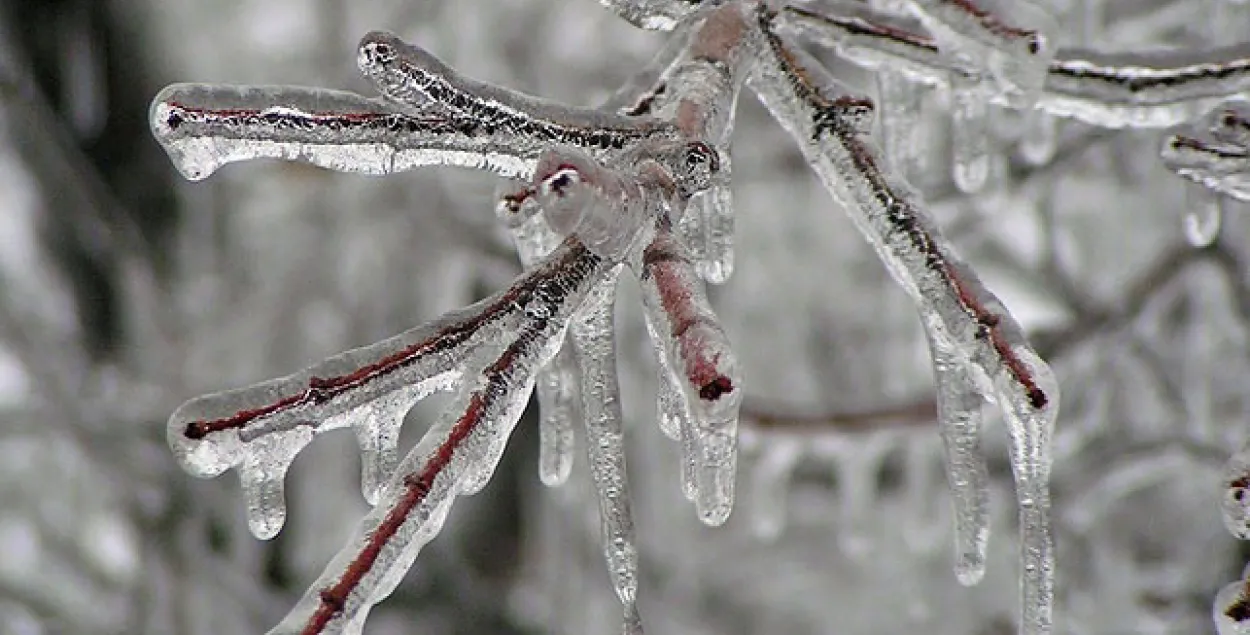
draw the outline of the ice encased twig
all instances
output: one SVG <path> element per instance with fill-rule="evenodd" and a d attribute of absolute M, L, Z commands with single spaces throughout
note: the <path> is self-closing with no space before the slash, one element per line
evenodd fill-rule
<path fill-rule="evenodd" d="M 541 266 L 522 275 L 512 287 L 477 306 L 488 311 L 493 307 L 522 316 L 512 329 L 488 329 L 487 340 L 459 361 L 465 375 L 453 403 L 397 468 L 375 509 L 363 520 L 347 546 L 339 552 L 293 610 L 271 633 L 360 632 L 370 607 L 385 598 L 401 580 L 422 547 L 440 531 L 455 495 L 477 492 L 495 469 L 507 440 L 532 391 L 537 369 L 550 361 L 560 346 L 569 320 L 607 271 L 607 264 L 573 239 L 566 240 Z"/>
<path fill-rule="evenodd" d="M 1250 120 L 1246 118 L 1245 106 L 1238 102 L 1231 102 L 1213 110 L 1200 120 L 1173 128 L 1164 140 L 1160 152 L 1164 164 L 1178 175 L 1218 194 L 1250 202 Z M 1187 233 L 1197 234 L 1196 238 L 1204 238 L 1202 228 L 1214 224 L 1218 231 L 1218 223 L 1199 223 L 1191 232 L 1187 226 Z M 1212 213 L 1206 213 L 1208 220 Z"/>
<path fill-rule="evenodd" d="M 529 177 L 541 148 L 530 140 L 491 131 L 465 115 L 448 112 L 414 112 L 397 109 L 386 102 L 342 91 L 280 86 L 265 87 L 177 84 L 165 88 L 154 100 L 151 111 L 151 128 L 181 173 L 190 180 L 203 180 L 227 163 L 263 158 L 274 158 L 303 162 L 338 171 L 383 175 L 429 166 L 442 165 L 487 169 L 507 177 Z"/>
<path fill-rule="evenodd" d="M 724 523 L 732 509 L 737 458 L 737 429 L 741 392 L 738 364 L 718 320 L 708 304 L 704 289 L 684 244 L 675 235 L 667 214 L 657 220 L 652 236 L 638 261 L 631 262 L 642 288 L 644 308 L 652 337 L 656 339 L 662 370 L 667 370 L 683 405 L 678 422 L 682 424 L 683 470 L 692 470 L 694 474 L 684 473 L 683 484 L 692 476 L 694 500 L 700 519 L 711 526 Z"/>
<path fill-rule="evenodd" d="M 1020 517 L 1022 564 L 1022 632 L 1037 634 L 1050 632 L 1053 601 L 1053 547 L 1049 527 L 1050 440 L 1058 405 L 1057 384 L 1048 367 L 1028 347 L 1017 324 L 997 299 L 958 258 L 904 182 L 882 169 L 876 151 L 859 126 L 865 110 L 871 110 L 871 101 L 844 91 L 831 93 L 838 85 L 814 62 L 772 30 L 775 13 L 762 7 L 759 16 L 767 52 L 748 84 L 800 146 L 811 167 L 875 249 L 891 273 L 913 299 L 930 336 L 964 366 L 977 391 L 998 401 L 1008 426 Z"/>
<path fill-rule="evenodd" d="M 748 20 L 741 3 L 728 3 L 710 10 L 691 30 L 685 50 L 664 74 L 665 90 L 653 106 L 661 117 L 673 120 L 686 138 L 696 140 L 710 140 L 719 156 L 719 166 L 708 189 L 693 196 L 678 227 L 697 263 L 699 274 L 714 285 L 728 281 L 733 269 L 734 206 L 730 186 L 731 170 L 729 151 L 738 94 L 754 59 L 751 55 Z"/>
<path fill-rule="evenodd" d="M 1250 90 L 1250 45 L 1242 44 L 1195 52 L 1189 50 L 1119 53 L 1074 49 L 1060 50 L 1050 62 L 1035 107 L 1055 116 L 1074 118 L 1095 126 L 1114 128 L 1132 127 L 1165 128 L 1195 119 L 1223 100 Z M 835 3 L 837 14 L 826 13 L 807 6 L 786 6 L 782 29 L 795 32 L 811 41 L 837 50 L 843 57 L 875 71 L 894 70 L 926 85 L 945 86 L 952 72 L 976 76 L 978 67 L 965 59 L 942 54 L 935 40 L 924 35 L 915 23 L 870 11 L 854 3 Z M 990 97 L 994 103 L 1011 107 L 1024 107 L 996 91 Z"/>

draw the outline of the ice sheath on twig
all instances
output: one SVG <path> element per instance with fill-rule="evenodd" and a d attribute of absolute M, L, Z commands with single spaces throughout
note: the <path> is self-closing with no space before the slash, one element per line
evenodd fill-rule
<path fill-rule="evenodd" d="M 785 40 L 774 28 L 777 13 L 762 6 L 757 14 L 765 49 L 748 84 L 795 140 L 814 171 L 879 254 L 889 270 L 915 302 L 934 349 L 943 355 L 934 361 L 951 360 L 962 366 L 974 390 L 998 402 L 1008 426 L 1020 519 L 1022 562 L 1022 629 L 1024 633 L 1044 634 L 1051 630 L 1054 555 L 1049 521 L 1050 440 L 1058 406 L 1058 385 L 1049 369 L 1028 345 L 1010 314 L 955 254 L 907 184 L 885 170 L 866 134 L 873 109 L 871 100 L 845 92 L 814 60 Z M 938 369 L 939 379 L 945 382 L 947 370 Z"/>

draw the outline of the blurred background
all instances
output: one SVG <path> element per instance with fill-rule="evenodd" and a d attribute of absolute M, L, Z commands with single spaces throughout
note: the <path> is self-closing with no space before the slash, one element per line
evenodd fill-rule
<path fill-rule="evenodd" d="M 0 3 L 0 635 L 260 633 L 277 623 L 365 514 L 355 443 L 348 432 L 324 436 L 297 459 L 288 478 L 289 521 L 277 539 L 263 543 L 248 535 L 237 479 L 196 480 L 177 469 L 165 443 L 165 418 L 187 398 L 289 373 L 333 353 L 391 335 L 501 289 L 520 269 L 492 211 L 495 178 L 463 170 L 430 170 L 378 179 L 271 161 L 233 165 L 200 184 L 182 181 L 148 132 L 148 104 L 159 88 L 174 81 L 309 85 L 370 92 L 355 70 L 355 42 L 370 29 L 390 29 L 472 76 L 572 104 L 592 107 L 648 60 L 665 37 L 635 30 L 590 0 L 221 0 L 5 0 Z M 988 573 L 981 585 L 965 589 L 953 576 L 951 521 L 926 350 L 915 312 L 846 217 L 821 190 L 780 127 L 744 91 L 735 136 L 738 258 L 733 280 L 709 292 L 744 363 L 747 386 L 738 505 L 726 527 L 703 528 L 678 490 L 678 450 L 655 426 L 655 370 L 632 281 L 625 282 L 618 319 L 633 488 L 642 560 L 640 607 L 650 633 L 785 635 L 914 632 L 989 635 L 1013 633 L 1018 609 L 1015 510 L 1002 426 L 989 414 L 993 523 Z M 1157 157 L 1159 131 L 1103 130 L 1061 120 L 1053 157 L 1022 159 L 1020 115 L 994 110 L 991 183 L 972 197 L 950 183 L 948 95 L 925 92 L 914 123 L 930 139 L 924 171 L 910 175 L 951 239 L 1020 320 L 1062 381 L 1063 403 L 1055 444 L 1054 520 L 1059 562 L 1057 633 L 1212 633 L 1211 600 L 1250 555 L 1222 528 L 1220 466 L 1246 439 L 1250 368 L 1250 224 L 1232 203 L 1219 238 L 1203 248 L 1187 243 L 1181 217 L 1209 200 L 1163 169 Z M 599 634 L 619 631 L 619 610 L 602 562 L 598 516 L 582 453 L 568 485 L 548 491 L 537 480 L 536 422 L 531 411 L 519 426 L 495 479 L 482 494 L 459 501 L 447 525 L 393 595 L 371 613 L 367 634 Z M 1047 0 L 1065 27 L 1065 42 L 1118 50 L 1204 46 L 1250 34 L 1250 5 L 1221 0 Z M 402 445 L 411 446 L 444 402 L 433 397 L 409 415 Z M 872 92 L 872 77 L 826 56 L 837 76 Z"/>

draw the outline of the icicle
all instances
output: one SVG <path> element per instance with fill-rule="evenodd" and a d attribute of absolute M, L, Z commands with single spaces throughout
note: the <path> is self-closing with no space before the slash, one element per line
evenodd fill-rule
<path fill-rule="evenodd" d="M 874 508 L 877 501 L 877 482 L 887 456 L 896 444 L 892 434 L 885 433 L 869 433 L 826 440 L 817 450 L 821 455 L 828 453 L 834 461 L 840 509 L 837 542 L 842 552 L 852 559 L 862 560 L 871 554 L 878 543 L 874 526 Z"/>
<path fill-rule="evenodd" d="M 1037 166 L 1044 165 L 1050 162 L 1054 155 L 1057 147 L 1057 122 L 1053 116 L 1040 109 L 1035 109 L 1025 112 L 1023 133 L 1019 143 L 1020 156 L 1029 164 Z"/>
<path fill-rule="evenodd" d="M 571 471 L 574 449 L 574 421 L 578 416 L 576 362 L 568 351 L 567 343 L 551 362 L 539 371 L 536 383 L 536 391 L 539 403 L 539 474 L 541 482 L 550 487 L 561 485 L 566 481 Z M 496 191 L 497 214 L 508 227 L 522 264 L 527 270 L 537 266 L 562 240 L 549 226 L 528 186 L 512 183 L 502 185 Z"/>
<path fill-rule="evenodd" d="M 1188 209 L 1183 218 L 1184 235 L 1189 244 L 1196 248 L 1206 247 L 1214 243 L 1218 238 L 1222 224 L 1223 209 L 1225 197 L 1221 194 L 1215 193 L 1195 184 L 1188 188 L 1187 205 Z"/>
<path fill-rule="evenodd" d="M 398 440 L 405 416 L 417 401 L 416 396 L 402 391 L 369 405 L 366 416 L 353 426 L 361 453 L 361 484 L 363 496 L 370 505 L 376 504 L 382 488 L 390 478 L 398 459 Z"/>
<path fill-rule="evenodd" d="M 690 248 L 700 277 L 712 284 L 724 284 L 731 277 L 734 264 L 734 254 L 733 247 L 735 221 L 732 194 L 726 178 L 725 184 L 718 183 L 691 199 L 679 224 L 679 229 L 683 239 Z M 722 154 L 721 171 L 726 174 L 729 169 L 727 154 Z"/>
<path fill-rule="evenodd" d="M 983 576 L 990 529 L 988 508 L 989 486 L 988 468 L 981 447 L 980 432 L 984 400 L 967 374 L 962 361 L 950 350 L 943 347 L 930 334 L 929 347 L 932 358 L 936 386 L 938 422 L 945 451 L 947 481 L 950 488 L 955 524 L 955 574 L 962 585 L 969 586 L 977 584 Z"/>
<path fill-rule="evenodd" d="M 952 150 L 952 174 L 955 184 L 962 191 L 969 194 L 979 192 L 988 180 L 990 168 L 989 125 L 989 102 L 980 81 L 967 78 L 959 74 L 952 74 L 951 80 Z"/>
<path fill-rule="evenodd" d="M 540 408 L 539 473 L 541 482 L 551 488 L 566 483 L 572 467 L 574 447 L 573 423 L 577 415 L 577 378 L 576 364 L 566 344 L 549 365 L 539 372 L 536 388 Z"/>
<path fill-rule="evenodd" d="M 1031 389 L 1023 386 L 1011 370 L 1004 368 L 994 379 L 997 401 L 1008 427 L 1011 459 L 1019 511 L 1020 540 L 1022 563 L 1022 627 L 1025 633 L 1050 633 L 1054 596 L 1054 547 L 1050 529 L 1050 500 L 1051 440 L 1058 411 L 1058 383 L 1048 366 L 1029 348 L 1017 345 L 1012 347 L 1016 359 L 1034 385 Z M 1045 404 L 1038 406 L 1035 391 L 1048 396 Z"/>
<path fill-rule="evenodd" d="M 1224 467 L 1224 494 L 1221 508 L 1224 522 L 1229 531 L 1236 537 L 1243 540 L 1250 539 L 1250 445 L 1246 445 L 1230 458 Z"/>
<path fill-rule="evenodd" d="M 311 431 L 290 433 L 301 438 L 297 443 L 291 443 L 281 435 L 269 436 L 260 441 L 253 452 L 248 454 L 239 470 L 249 530 L 259 539 L 266 540 L 276 537 L 285 522 L 286 512 L 284 493 L 284 483 L 285 475 L 299 450 L 312 439 Z"/>
<path fill-rule="evenodd" d="M 612 584 L 624 610 L 624 634 L 643 633 L 636 605 L 638 561 L 626 468 L 620 397 L 616 369 L 614 325 L 615 287 L 619 267 L 596 290 L 571 326 L 571 336 L 583 382 L 582 397 L 590 471 L 598 494 L 603 537 L 604 554 Z"/>
<path fill-rule="evenodd" d="M 1212 616 L 1219 635 L 1250 635 L 1250 591 L 1247 587 L 1248 582 L 1243 579 L 1229 584 L 1222 588 L 1216 596 L 1213 605 Z"/>
<path fill-rule="evenodd" d="M 769 439 L 762 439 L 761 456 L 750 471 L 748 477 L 750 485 L 752 506 L 751 527 L 754 534 L 760 539 L 771 542 L 776 540 L 784 530 L 787 510 L 786 504 L 791 477 L 802 455 L 802 448 L 796 439 Z"/>
<path fill-rule="evenodd" d="M 693 424 L 680 379 L 670 362 L 664 336 L 660 334 L 649 315 L 645 315 L 644 319 L 655 353 L 658 369 L 658 385 L 657 408 L 659 427 L 666 436 L 680 443 L 680 486 L 683 496 L 690 502 L 695 502 L 698 490 L 696 476 L 699 453 Z"/>
<path fill-rule="evenodd" d="M 912 81 L 906 75 L 883 68 L 876 73 L 880 111 L 879 122 L 886 158 L 903 178 L 914 183 L 925 176 L 928 167 L 926 159 L 929 152 L 926 126 L 917 124 L 923 113 L 923 106 L 926 89 L 922 84 Z"/>

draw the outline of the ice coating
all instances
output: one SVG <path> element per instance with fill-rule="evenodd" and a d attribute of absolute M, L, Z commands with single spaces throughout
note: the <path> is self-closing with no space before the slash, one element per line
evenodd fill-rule
<path fill-rule="evenodd" d="M 754 59 L 750 50 L 748 17 L 741 3 L 728 3 L 710 10 L 691 30 L 685 53 L 678 56 L 664 75 L 665 92 L 655 97 L 650 107 L 661 117 L 673 120 L 686 138 L 711 140 L 719 157 L 717 173 L 707 190 L 695 195 L 679 225 L 703 278 L 714 284 L 722 284 L 732 275 L 733 255 L 734 210 L 730 181 L 729 145 L 738 93 Z"/>
<path fill-rule="evenodd" d="M 737 456 L 738 411 L 741 401 L 740 376 L 737 362 L 718 320 L 708 304 L 702 284 L 693 268 L 693 263 L 684 245 L 676 236 L 667 217 L 663 216 L 658 221 L 640 262 L 633 262 L 642 288 L 644 308 L 653 334 L 664 346 L 664 359 L 680 387 L 691 432 L 682 431 L 683 461 L 692 463 L 696 509 L 701 520 L 710 525 L 723 524 L 732 509 Z"/>
<path fill-rule="evenodd" d="M 1250 44 L 1212 48 L 1204 51 L 1155 51 L 1148 53 L 1110 53 L 1072 49 L 1060 49 L 1048 64 L 1041 90 L 1033 106 L 1055 116 L 1075 118 L 1089 124 L 1109 128 L 1135 127 L 1166 128 L 1194 119 L 1229 97 L 1245 93 L 1250 87 Z M 837 14 L 826 13 L 807 6 L 786 6 L 782 29 L 835 49 L 852 61 L 873 70 L 894 69 L 923 84 L 946 86 L 952 72 L 975 76 L 975 68 L 966 61 L 942 54 L 935 39 L 927 37 L 915 23 L 836 2 Z M 998 91 L 991 96 L 994 103 L 1021 108 Z"/>
<path fill-rule="evenodd" d="M 652 209 L 657 206 L 665 188 L 662 177 L 655 176 L 662 169 L 648 160 L 639 176 L 623 174 L 600 165 L 588 156 L 571 148 L 558 148 L 544 151 L 535 172 L 536 199 L 552 229 L 560 235 L 577 235 L 584 244 L 601 257 L 617 263 L 624 260 L 635 246 Z"/>
<path fill-rule="evenodd" d="M 619 151 L 638 143 L 659 138 L 672 138 L 675 133 L 672 125 L 649 118 L 623 116 L 595 109 L 573 108 L 468 78 L 443 63 L 428 52 L 389 33 L 375 31 L 364 36 L 359 46 L 358 64 L 362 73 L 387 98 L 405 104 L 433 102 L 507 135 L 520 135 L 546 145 L 556 144 L 575 147 L 604 156 L 610 151 Z"/>
<path fill-rule="evenodd" d="M 543 265 L 525 274 L 503 295 L 512 307 L 538 303 L 546 305 L 546 310 L 519 323 L 516 328 L 500 332 L 465 361 L 465 376 L 452 405 L 399 465 L 372 512 L 361 523 L 346 547 L 336 556 L 287 617 L 270 633 L 358 632 L 370 607 L 389 595 L 415 559 L 420 549 L 440 531 L 455 495 L 477 491 L 496 466 L 503 448 L 533 389 L 537 369 L 550 361 L 560 346 L 570 318 L 607 272 L 607 264 L 573 240 L 565 242 Z"/>
<path fill-rule="evenodd" d="M 989 495 L 989 478 L 986 460 L 981 448 L 982 409 L 985 401 L 977 391 L 956 354 L 944 348 L 929 336 L 929 346 L 933 365 L 936 390 L 938 423 L 945 451 L 945 464 L 955 522 L 955 570 L 957 579 L 964 585 L 970 586 L 978 583 L 984 575 L 986 555 L 990 531 L 988 501 Z"/>
<path fill-rule="evenodd" d="M 883 170 L 876 151 L 847 113 L 863 111 L 871 102 L 845 92 L 829 94 L 821 86 L 836 85 L 818 65 L 801 63 L 792 46 L 772 29 L 776 13 L 761 8 L 758 15 L 768 43 L 767 54 L 748 84 L 798 143 L 806 159 L 837 202 L 841 203 L 899 283 L 913 299 L 935 347 L 950 351 L 965 368 L 973 389 L 996 398 L 1008 423 L 1021 524 L 1022 576 L 1022 633 L 1050 633 L 1053 601 L 1053 549 L 1049 527 L 1049 484 L 1051 453 L 1051 433 L 1058 406 L 1057 385 L 1047 366 L 1028 347 L 1017 324 L 997 299 L 957 257 L 903 181 Z"/>
<path fill-rule="evenodd" d="M 385 102 L 339 91 L 276 86 L 256 87 L 177 84 L 165 88 L 154 100 L 151 111 L 151 129 L 182 174 L 190 180 L 203 180 L 228 163 L 263 158 L 273 158 L 303 162 L 338 171 L 383 175 L 434 165 L 449 165 L 490 170 L 506 177 L 529 177 L 541 148 L 534 140 L 503 133 L 470 118 L 453 113 L 408 113 L 389 107 Z"/>
<path fill-rule="evenodd" d="M 636 603 L 638 579 L 638 558 L 626 468 L 620 392 L 616 368 L 614 317 L 615 305 L 615 282 L 620 270 L 619 265 L 603 284 L 597 288 L 571 326 L 571 336 L 583 385 L 582 398 L 590 472 L 598 495 L 604 554 L 610 579 L 623 608 L 623 632 L 630 635 L 643 633 Z"/>
<path fill-rule="evenodd" d="M 1223 103 L 1208 115 L 1206 125 L 1213 136 L 1219 141 L 1250 148 L 1250 102 L 1242 100 L 1236 100 Z"/>

